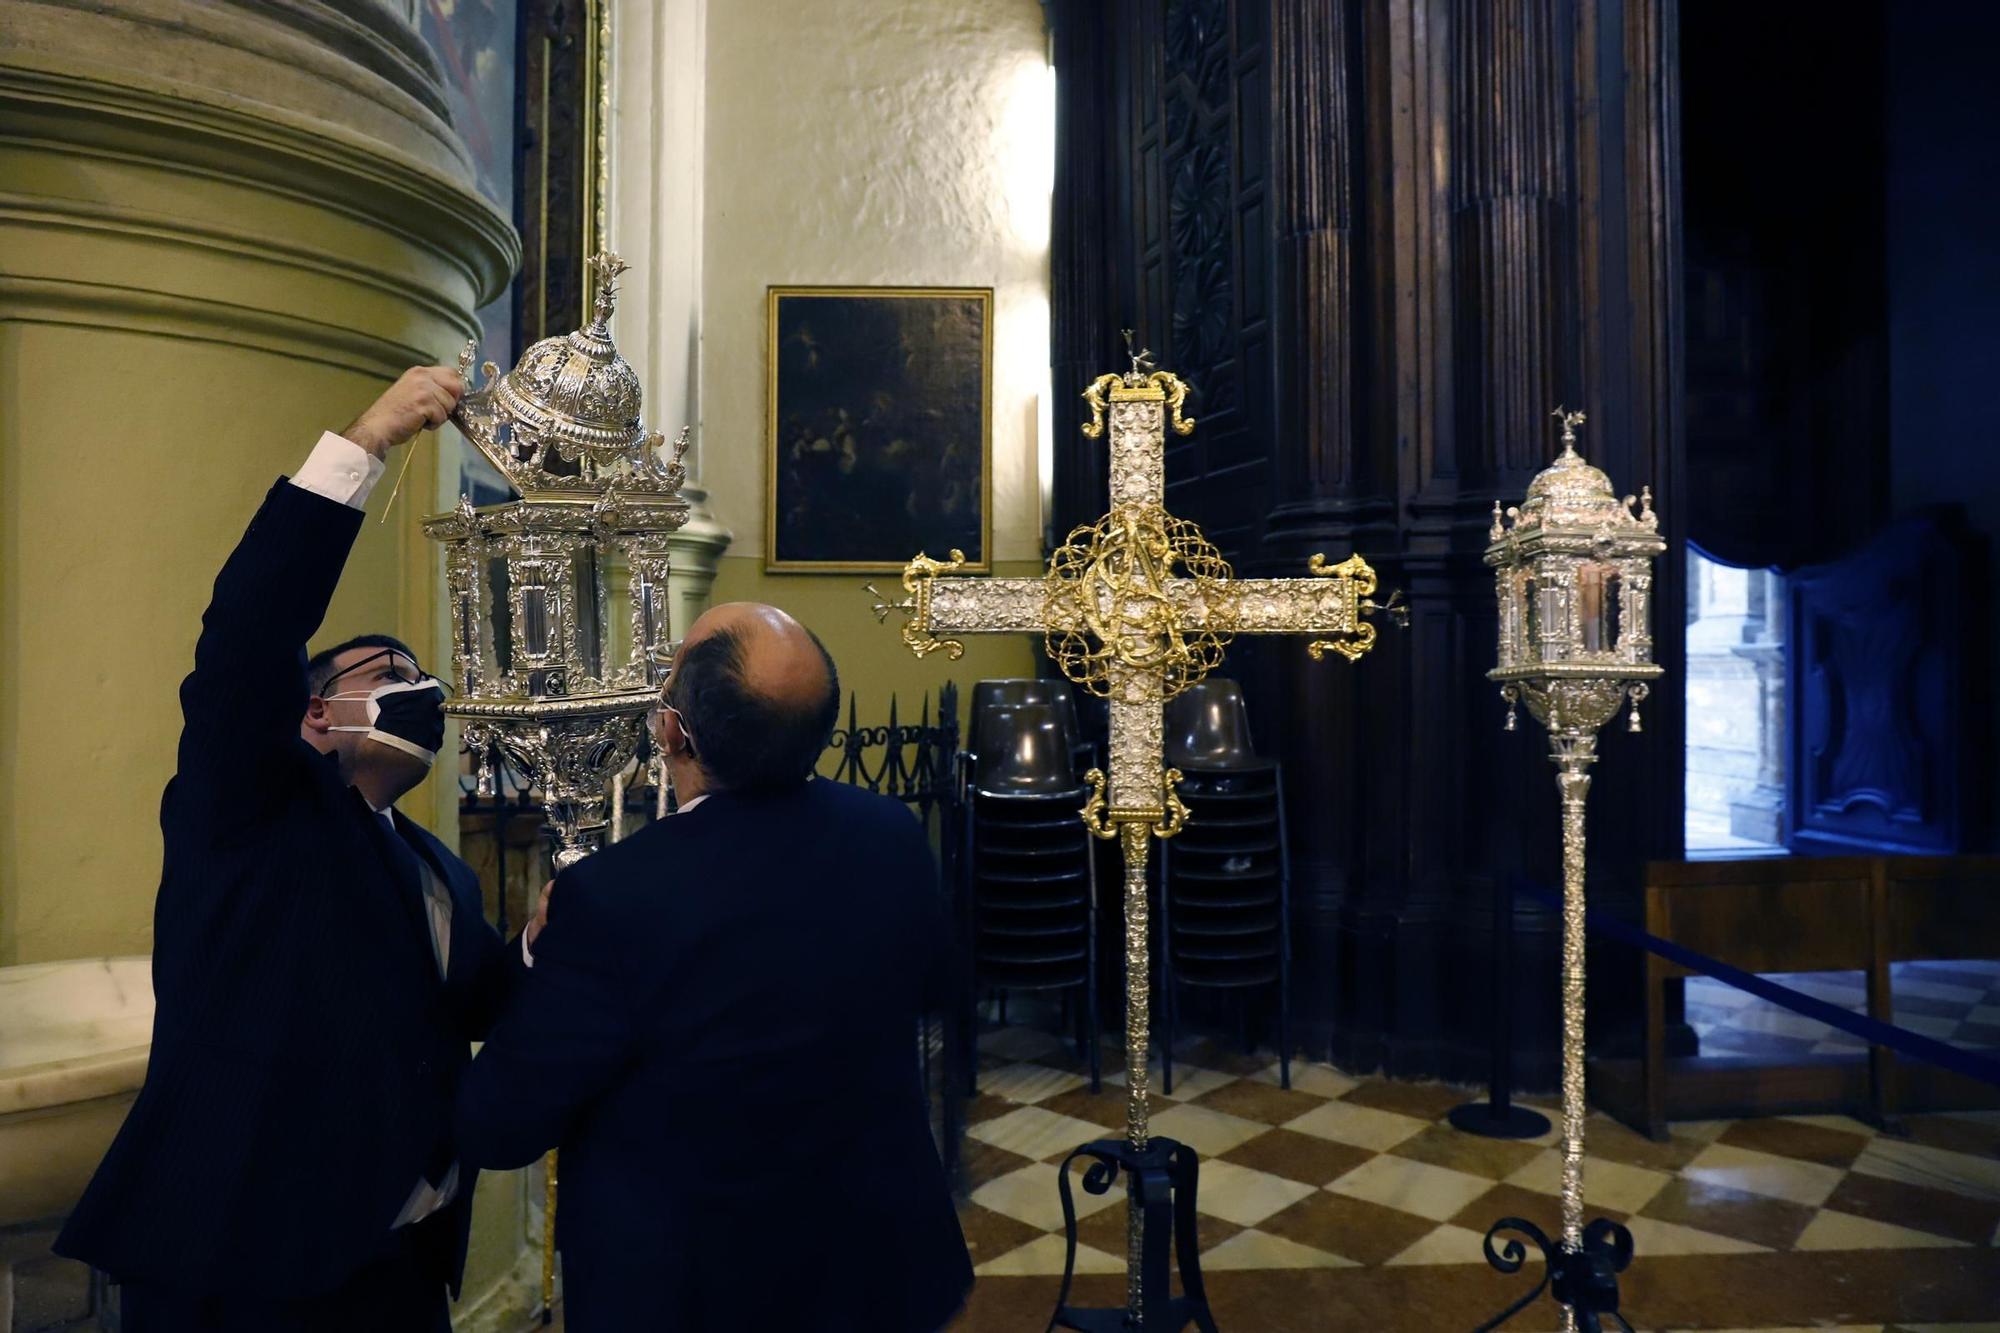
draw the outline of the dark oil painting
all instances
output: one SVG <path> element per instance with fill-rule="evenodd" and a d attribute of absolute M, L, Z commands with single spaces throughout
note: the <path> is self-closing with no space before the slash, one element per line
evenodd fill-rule
<path fill-rule="evenodd" d="M 773 288 L 769 292 L 767 567 L 773 570 L 899 570 L 920 551 L 942 560 L 952 548 L 963 551 L 969 568 L 989 568 L 991 289 Z"/>

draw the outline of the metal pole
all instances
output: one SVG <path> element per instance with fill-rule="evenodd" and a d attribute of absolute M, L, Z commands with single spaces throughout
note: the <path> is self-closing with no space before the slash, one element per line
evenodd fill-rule
<path fill-rule="evenodd" d="M 1552 738 L 1553 760 L 1559 768 L 1558 783 L 1562 801 L 1564 893 L 1563 897 L 1562 1044 L 1563 1150 L 1561 1181 L 1563 1247 L 1573 1252 L 1582 1248 L 1582 1175 L 1585 1111 L 1585 805 L 1590 783 L 1588 768 L 1595 761 L 1595 735 Z M 1577 1328 L 1575 1308 L 1567 1304 L 1563 1306 L 1563 1329 L 1571 1333 Z"/>
<path fill-rule="evenodd" d="M 1147 885 L 1150 827 L 1139 822 L 1120 825 L 1125 877 L 1126 1065 L 1128 1095 L 1127 1114 L 1128 1141 L 1135 1151 L 1145 1151 L 1149 1141 L 1149 1080 L 1148 1065 L 1150 988 L 1149 907 Z M 1144 1328 L 1143 1287 L 1144 1209 L 1135 1189 L 1128 1195 L 1128 1318 L 1132 1328 Z"/>

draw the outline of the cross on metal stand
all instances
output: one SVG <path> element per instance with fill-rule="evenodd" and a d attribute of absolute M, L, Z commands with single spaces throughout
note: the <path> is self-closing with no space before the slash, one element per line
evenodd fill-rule
<path fill-rule="evenodd" d="M 956 634 L 1042 633 L 1048 655 L 1070 680 L 1109 703 L 1109 775 L 1094 769 L 1086 777 L 1093 791 L 1081 813 L 1092 834 L 1121 842 L 1124 864 L 1127 1113 L 1126 1142 L 1102 1141 L 1082 1150 L 1097 1158 L 1084 1186 L 1102 1194 L 1122 1167 L 1128 1175 L 1127 1305 L 1123 1311 L 1088 1311 L 1060 1304 L 1050 1327 L 1179 1330 L 1190 1320 L 1212 1333 L 1193 1245 L 1195 1154 L 1183 1144 L 1149 1135 L 1149 905 L 1146 876 L 1151 838 L 1171 838 L 1189 817 L 1175 790 L 1182 774 L 1163 765 L 1163 705 L 1219 665 L 1229 642 L 1237 634 L 1307 634 L 1315 661 L 1330 650 L 1354 661 L 1373 646 L 1377 629 L 1362 617 L 1380 610 L 1402 620 L 1398 597 L 1378 606 L 1375 573 L 1358 554 L 1334 566 L 1317 554 L 1308 563 L 1309 579 L 1235 579 L 1229 564 L 1193 523 L 1173 517 L 1163 506 L 1165 429 L 1187 436 L 1196 423 L 1181 414 L 1188 386 L 1139 351 L 1126 374 L 1101 376 L 1083 395 L 1091 411 L 1084 436 L 1101 439 L 1110 418 L 1109 512 L 1094 525 L 1079 526 L 1051 557 L 1045 577 L 1028 579 L 946 578 L 965 563 L 959 550 L 942 562 L 920 554 L 904 569 L 905 599 L 890 604 L 876 591 L 878 619 L 900 610 L 903 640 L 920 659 L 940 650 L 955 661 L 964 649 Z M 1171 1295 L 1166 1256 L 1175 1215 L 1180 1218 L 1184 1297 Z M 1072 1261 L 1076 1237 L 1071 1218 L 1068 1237 Z"/>

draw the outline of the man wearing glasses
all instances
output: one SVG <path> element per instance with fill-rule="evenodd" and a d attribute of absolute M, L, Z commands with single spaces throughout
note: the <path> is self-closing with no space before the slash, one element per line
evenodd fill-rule
<path fill-rule="evenodd" d="M 444 740 L 443 689 L 402 642 L 381 634 L 352 639 L 306 659 L 388 453 L 427 426 L 441 426 L 465 390 L 457 374 L 441 368 L 412 368 L 342 435 L 325 434 L 295 476 L 277 481 L 218 577 L 180 698 L 184 717 L 176 772 L 161 801 L 165 856 L 155 915 L 155 1030 L 147 1079 L 127 1120 L 56 1246 L 120 1282 L 125 1333 L 437 1333 L 450 1327 L 447 1298 L 462 1271 L 474 1172 L 458 1164 L 449 1133 L 455 1085 L 505 995 L 510 953 L 484 918 L 477 877 L 436 839 L 394 811 L 394 802 L 425 779 Z"/>

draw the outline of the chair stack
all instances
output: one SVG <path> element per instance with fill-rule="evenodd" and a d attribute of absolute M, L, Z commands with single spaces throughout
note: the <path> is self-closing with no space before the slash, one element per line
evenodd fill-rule
<path fill-rule="evenodd" d="M 1240 685 L 1231 680 L 1210 677 L 1169 703 L 1165 734 L 1168 763 L 1184 774 L 1178 791 L 1192 816 L 1181 832 L 1161 846 L 1161 955 L 1164 1089 L 1173 1090 L 1172 1055 L 1183 987 L 1207 988 L 1236 994 L 1246 1033 L 1249 994 L 1261 988 L 1275 989 L 1281 1085 L 1289 1089 L 1289 862 L 1285 833 L 1281 768 L 1277 762 L 1255 755 Z"/>
<path fill-rule="evenodd" d="M 1096 883 L 1091 840 L 1078 815 L 1086 793 L 1075 772 L 1075 713 L 1066 689 L 1035 702 L 1020 701 L 1021 689 L 989 690 L 988 685 L 1045 687 L 1043 682 L 982 682 L 975 687 L 965 811 L 962 910 L 973 971 L 972 1005 L 985 993 L 996 993 L 1003 1013 L 1007 995 L 1011 991 L 1062 991 L 1066 1002 L 1074 995 L 1079 1053 L 1088 1060 L 1092 1092 L 1099 1088 L 1096 940 Z"/>

